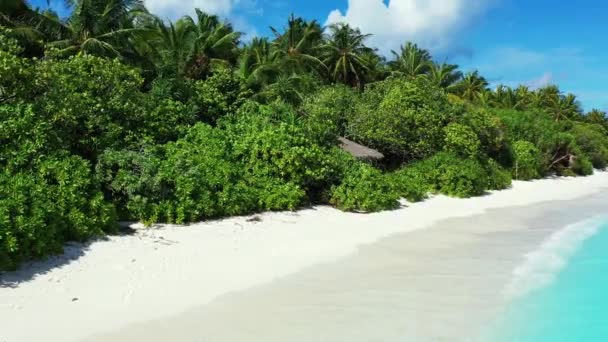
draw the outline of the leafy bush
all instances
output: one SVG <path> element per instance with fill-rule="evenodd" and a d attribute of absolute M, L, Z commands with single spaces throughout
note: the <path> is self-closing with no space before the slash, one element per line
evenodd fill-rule
<path fill-rule="evenodd" d="M 117 60 L 110 60 L 84 55 L 62 60 L 50 60 L 40 63 L 38 67 L 38 74 L 43 93 L 37 100 L 41 119 L 52 124 L 52 138 L 53 146 L 61 146 L 90 160 L 95 160 L 98 154 L 107 148 L 122 148 L 130 142 L 137 140 L 135 134 L 143 124 L 144 110 L 144 99 L 140 89 L 144 81 L 136 71 L 124 65 Z"/>
<path fill-rule="evenodd" d="M 568 132 L 570 123 L 561 122 L 557 122 L 545 112 L 539 111 L 524 111 L 504 110 L 498 112 L 501 118 L 507 127 L 509 136 L 512 141 L 527 141 L 536 148 L 539 154 L 535 154 L 537 159 L 537 164 L 540 167 L 538 176 L 525 174 L 517 176 L 520 179 L 529 179 L 538 178 L 549 173 L 564 174 L 571 166 L 569 162 L 571 155 L 575 155 L 581 151 L 577 148 L 574 136 Z M 514 150 L 515 158 L 518 152 Z"/>
<path fill-rule="evenodd" d="M 43 158 L 48 152 L 56 149 L 59 147 L 50 148 L 52 144 L 50 140 L 51 128 L 50 122 L 46 120 L 41 120 L 40 116 L 36 113 L 32 105 L 16 103 L 10 104 L 0 105 L 0 167 L 16 170 L 27 167 Z"/>
<path fill-rule="evenodd" d="M 139 140 L 144 140 L 149 143 L 162 144 L 167 142 L 174 141 L 185 134 L 189 128 L 197 122 L 196 115 L 196 108 L 190 105 L 187 105 L 181 102 L 170 99 L 156 98 L 150 96 L 146 96 L 145 111 L 142 115 L 142 122 L 138 129 L 137 135 L 140 136 Z"/>
<path fill-rule="evenodd" d="M 247 96 L 239 79 L 227 68 L 219 68 L 213 72 L 212 76 L 203 81 L 197 81 L 194 85 L 194 94 L 192 100 L 199 109 L 199 119 L 210 124 L 214 124 L 219 119 L 229 114 L 235 113 L 245 100 Z"/>
<path fill-rule="evenodd" d="M 402 198 L 404 198 L 411 202 L 418 202 L 428 198 L 429 187 L 425 179 L 422 179 L 418 173 L 414 169 L 406 167 L 391 173 L 387 176 L 394 191 Z"/>
<path fill-rule="evenodd" d="M 89 169 L 89 164 L 81 158 L 73 156 L 58 155 L 42 160 L 32 171 L 12 172 L 5 170 L 0 173 L 0 270 L 15 268 L 21 261 L 34 258 L 39 258 L 62 251 L 63 244 L 67 241 L 84 241 L 90 237 L 116 231 L 116 219 L 113 206 L 105 202 L 102 193 L 97 190 L 97 184 L 93 181 Z"/>
<path fill-rule="evenodd" d="M 340 209 L 345 211 L 372 212 L 397 208 L 399 196 L 393 189 L 388 179 L 378 170 L 369 165 L 362 163 L 357 163 L 351 169 L 350 167 L 341 183 L 332 188 L 330 203 Z"/>
<path fill-rule="evenodd" d="M 293 210 L 300 206 L 316 191 L 322 191 L 332 175 L 336 176 L 332 154 L 309 142 L 298 127 L 283 123 L 270 123 L 265 116 L 226 124 L 226 129 L 214 128 L 202 123 L 194 126 L 183 139 L 166 144 L 161 151 L 127 152 L 108 152 L 101 157 L 97 174 L 106 186 L 107 191 L 128 215 L 148 222 L 174 222 L 181 223 L 226 216 L 244 214 L 264 210 Z"/>
<path fill-rule="evenodd" d="M 361 99 L 349 124 L 349 132 L 359 140 L 366 144 L 400 160 L 422 159 L 431 156 L 442 149 L 445 137 L 443 128 L 456 117 L 461 115 L 461 108 L 450 104 L 443 90 L 429 84 L 424 78 L 411 80 L 393 79 L 377 83 L 367 88 Z"/>
<path fill-rule="evenodd" d="M 357 95 L 351 88 L 341 85 L 337 85 L 322 88 L 308 97 L 301 106 L 301 110 L 305 115 L 305 127 L 308 135 L 320 144 L 327 145 L 331 145 L 336 143 L 338 136 L 345 136 L 347 132 L 348 119 L 353 113 L 357 99 Z"/>
<path fill-rule="evenodd" d="M 510 170 L 505 169 L 492 159 L 488 159 L 485 163 L 485 167 L 488 177 L 488 183 L 486 188 L 489 190 L 501 190 L 506 189 L 510 187 L 512 183 L 512 176 Z"/>
<path fill-rule="evenodd" d="M 577 175 L 586 176 L 592 175 L 594 172 L 592 163 L 584 154 L 580 154 L 574 157 L 574 161 L 571 166 L 571 169 L 574 174 L 573 175 Z M 572 174 L 567 173 L 564 175 L 570 175 Z"/>
<path fill-rule="evenodd" d="M 28 82 L 24 79 L 19 79 L 19 83 L 27 84 L 34 83 L 35 88 L 29 90 L 31 99 L 14 98 L 10 103 L 0 104 L 0 129 L 2 133 L 0 139 L 10 141 L 13 156 L 18 158 L 13 164 L 25 162 L 27 152 L 31 156 L 51 153 L 56 150 L 67 150 L 94 162 L 105 149 L 118 149 L 136 146 L 143 140 L 152 143 L 162 143 L 177 139 L 196 120 L 194 108 L 177 101 L 155 97 L 140 91 L 143 81 L 138 72 L 116 61 L 89 56 L 78 56 L 63 60 L 48 60 L 39 63 L 35 67 L 22 67 L 35 75 L 36 82 Z M 0 83 L 9 78 L 1 78 Z"/>
<path fill-rule="evenodd" d="M 267 109 L 273 110 L 275 106 L 255 105 L 243 108 L 233 120 L 223 124 L 232 148 L 231 158 L 245 164 L 245 172 L 249 172 L 255 175 L 280 179 L 286 182 L 300 185 L 311 197 L 315 197 L 321 191 L 337 176 L 334 161 L 326 149 L 322 148 L 306 135 L 304 129 L 298 125 L 284 122 L 267 113 Z"/>
<path fill-rule="evenodd" d="M 129 215 L 143 220 L 148 223 L 157 222 L 181 223 L 223 216 L 228 209 L 231 214 L 245 212 L 251 206 L 250 201 L 243 201 L 241 210 L 234 209 L 231 200 L 238 201 L 234 196 L 246 196 L 247 192 L 235 191 L 230 187 L 237 186 L 240 179 L 237 168 L 226 156 L 228 145 L 221 131 L 204 124 L 198 124 L 192 128 L 184 138 L 166 145 L 159 151 L 149 150 L 142 153 L 131 152 L 109 153 L 103 156 L 98 167 L 98 177 L 105 181 L 112 196 L 119 199 L 128 210 Z"/>
<path fill-rule="evenodd" d="M 480 153 L 480 141 L 475 132 L 470 127 L 456 123 L 452 123 L 445 127 L 445 150 L 465 158 L 477 158 Z"/>
<path fill-rule="evenodd" d="M 458 122 L 471 128 L 479 139 L 481 152 L 487 156 L 500 162 L 501 165 L 508 167 L 512 166 L 511 153 L 509 150 L 509 143 L 505 126 L 499 117 L 494 115 L 489 110 L 482 108 L 473 108 L 460 117 Z"/>
<path fill-rule="evenodd" d="M 573 127 L 571 131 L 575 138 L 576 143 L 582 153 L 589 159 L 592 164 L 592 166 L 598 169 L 605 169 L 608 165 L 608 139 L 602 126 L 593 124 L 576 123 Z"/>
<path fill-rule="evenodd" d="M 17 56 L 23 49 L 18 45 L 17 41 L 7 35 L 7 30 L 0 27 L 0 104 L 22 99 L 26 98 L 31 95 L 34 81 L 35 81 L 30 61 L 26 59 Z"/>
<path fill-rule="evenodd" d="M 540 152 L 535 145 L 527 141 L 522 140 L 514 142 L 513 146 L 514 163 L 513 174 L 513 178 L 520 180 L 529 180 L 541 178 L 541 173 L 542 167 L 541 163 L 542 157 Z"/>
<path fill-rule="evenodd" d="M 95 174 L 107 197 L 115 204 L 120 218 L 124 220 L 143 219 L 147 218 L 152 210 L 151 203 L 163 201 L 163 195 L 170 191 L 158 176 L 164 153 L 163 148 L 143 146 L 140 150 L 107 150 L 101 155 L 95 168 Z"/>
<path fill-rule="evenodd" d="M 478 160 L 472 159 L 464 159 L 450 153 L 445 152 L 441 152 L 430 158 L 416 163 L 399 172 L 404 172 L 411 181 L 426 185 L 428 191 L 455 197 L 469 197 L 481 195 L 487 189 L 489 182 L 487 173 L 483 166 Z"/>

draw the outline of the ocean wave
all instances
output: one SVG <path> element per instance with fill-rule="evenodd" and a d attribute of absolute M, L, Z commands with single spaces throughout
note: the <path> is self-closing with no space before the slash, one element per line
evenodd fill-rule
<path fill-rule="evenodd" d="M 551 235 L 548 239 L 544 241 L 538 249 L 526 255 L 523 263 L 514 269 L 512 280 L 505 289 L 505 295 L 510 299 L 520 297 L 538 289 L 551 285 L 561 270 L 567 265 L 568 261 L 577 251 L 585 241 L 595 235 L 607 221 L 608 216 L 599 216 L 569 225 Z"/>

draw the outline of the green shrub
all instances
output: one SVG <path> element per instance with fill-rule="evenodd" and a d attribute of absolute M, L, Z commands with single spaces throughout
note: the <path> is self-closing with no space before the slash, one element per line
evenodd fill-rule
<path fill-rule="evenodd" d="M 512 176 L 510 171 L 500 166 L 497 162 L 492 159 L 490 159 L 485 162 L 485 166 L 486 172 L 488 176 L 488 183 L 486 187 L 489 190 L 503 190 L 509 188 L 512 184 Z"/>
<path fill-rule="evenodd" d="M 340 209 L 345 211 L 372 212 L 397 208 L 399 204 L 398 200 L 399 196 L 393 189 L 387 177 L 378 170 L 369 165 L 362 163 L 357 163 L 347 171 L 345 176 L 340 185 L 332 187 L 330 203 Z"/>
<path fill-rule="evenodd" d="M 470 127 L 456 123 L 452 123 L 445 127 L 445 144 L 444 149 L 449 152 L 453 153 L 464 158 L 477 158 L 480 153 L 480 141 L 475 132 Z"/>
<path fill-rule="evenodd" d="M 542 162 L 542 157 L 540 151 L 530 142 L 521 140 L 515 142 L 513 145 L 514 165 L 513 172 L 513 178 L 520 180 L 529 180 L 541 178 Z"/>
<path fill-rule="evenodd" d="M 227 68 L 219 68 L 213 72 L 212 76 L 203 81 L 196 81 L 193 87 L 194 91 L 192 100 L 199 109 L 199 119 L 210 124 L 214 124 L 219 119 L 229 114 L 235 113 L 249 95 L 243 90 L 243 86 L 238 78 Z"/>
<path fill-rule="evenodd" d="M 592 175 L 594 172 L 593 165 L 591 161 L 583 154 L 580 154 L 574 158 L 574 162 L 571 166 L 572 171 L 574 175 L 587 176 Z"/>
<path fill-rule="evenodd" d="M 387 176 L 394 191 L 402 198 L 404 198 L 411 202 L 418 202 L 428 198 L 429 187 L 425 179 L 421 179 L 417 173 L 411 168 L 402 168 L 392 173 Z"/>
<path fill-rule="evenodd" d="M 253 199 L 256 204 L 255 211 L 275 211 L 288 210 L 292 211 L 297 209 L 304 204 L 307 195 L 303 188 L 297 184 L 290 182 L 286 183 L 278 179 L 268 178 L 250 178 L 242 184 L 255 190 Z"/>
<path fill-rule="evenodd" d="M 200 123 L 191 128 L 185 138 L 166 144 L 163 148 L 138 151 L 109 151 L 103 154 L 98 165 L 97 174 L 108 194 L 122 209 L 123 215 L 143 220 L 147 223 L 158 222 L 182 223 L 267 210 L 294 210 L 337 179 L 341 170 L 334 154 L 313 144 L 303 135 L 299 127 L 283 123 L 272 123 L 268 117 L 249 118 L 243 117 L 233 123 L 225 123 L 226 129 L 216 128 Z"/>
<path fill-rule="evenodd" d="M 304 130 L 301 126 L 281 121 L 265 112 L 274 106 L 268 106 L 247 107 L 240 111 L 237 119 L 224 125 L 231 147 L 231 158 L 245 164 L 245 170 L 254 175 L 280 179 L 287 183 L 299 184 L 311 197 L 315 197 L 319 192 L 326 188 L 328 184 L 336 175 L 332 158 L 326 149 L 321 147 L 305 134 Z"/>
<path fill-rule="evenodd" d="M 239 170 L 226 156 L 229 150 L 225 137 L 221 131 L 204 124 L 198 124 L 192 128 L 184 138 L 167 144 L 159 148 L 147 148 L 137 151 L 108 151 L 102 155 L 97 166 L 97 176 L 104 185 L 106 192 L 119 206 L 122 216 L 141 220 L 148 224 L 156 222 L 182 223 L 224 216 L 226 211 L 233 213 L 239 211 L 233 208 L 234 204 L 230 201 L 235 196 L 247 196 L 246 192 L 233 190 L 241 179 L 238 174 Z M 244 211 L 251 206 L 251 201 L 244 201 L 239 206 Z"/>
<path fill-rule="evenodd" d="M 572 154 L 564 161 L 564 165 L 560 170 L 560 175 L 567 176 L 588 176 L 594 174 L 594 168 L 592 163 L 587 154 L 583 152 L 581 148 L 577 144 L 572 149 Z"/>
<path fill-rule="evenodd" d="M 24 50 L 19 46 L 17 41 L 7 35 L 9 31 L 0 26 L 0 104 L 25 99 L 32 95 L 35 81 L 32 64 L 29 60 L 17 56 Z"/>
<path fill-rule="evenodd" d="M 196 113 L 196 108 L 190 105 L 187 105 L 179 101 L 169 99 L 157 98 L 146 96 L 145 111 L 142 115 L 142 124 L 138 128 L 137 135 L 142 138 L 138 138 L 151 144 L 161 144 L 176 140 L 187 132 L 187 130 L 197 122 Z"/>
<path fill-rule="evenodd" d="M 50 122 L 42 119 L 35 111 L 32 105 L 16 103 L 10 104 L 0 105 L 0 167 L 16 170 L 27 167 L 45 157 L 48 152 L 59 148 L 59 146 L 53 146 L 50 137 L 52 131 Z"/>
<path fill-rule="evenodd" d="M 97 190 L 97 184 L 91 176 L 88 163 L 81 158 L 73 156 L 59 155 L 42 160 L 33 170 L 18 172 L 0 171 L 0 270 L 13 269 L 22 261 L 34 258 L 41 258 L 50 254 L 61 253 L 63 244 L 67 241 L 84 241 L 90 237 L 115 232 L 116 226 L 116 219 L 113 207 L 105 202 L 102 193 Z"/>
<path fill-rule="evenodd" d="M 18 82 L 30 85 L 29 98 L 25 99 L 18 97 L 2 105 L 0 98 L 0 140 L 11 140 L 12 154 L 19 154 L 14 164 L 26 162 L 26 152 L 32 156 L 52 153 L 56 150 L 66 150 L 94 162 L 104 150 L 137 147 L 142 140 L 153 144 L 176 140 L 196 121 L 195 109 L 175 100 L 160 98 L 141 92 L 143 80 L 137 71 L 115 60 L 80 55 L 64 60 L 46 60 L 29 69 L 35 76 L 35 82 L 28 82 L 22 74 Z M 1 83 L 9 78 L 0 78 Z"/>
<path fill-rule="evenodd" d="M 43 93 L 36 101 L 40 119 L 49 122 L 52 126 L 52 146 L 60 146 L 93 161 L 105 148 L 121 148 L 138 138 L 136 132 L 143 126 L 144 108 L 144 96 L 140 91 L 143 81 L 138 72 L 115 60 L 110 60 L 84 55 L 80 55 L 66 60 L 49 60 L 39 64 L 37 72 Z"/>
<path fill-rule="evenodd" d="M 538 175 L 534 174 L 533 169 L 523 171 L 521 175 L 514 175 L 516 179 L 531 179 L 538 178 L 550 173 L 563 174 L 570 167 L 569 162 L 569 156 L 581 152 L 577 147 L 574 136 L 569 131 L 571 124 L 570 122 L 556 122 L 553 118 L 543 111 L 528 111 L 502 110 L 498 113 L 508 129 L 508 134 L 511 140 L 515 142 L 522 141 L 527 141 L 537 150 L 532 153 L 536 159 L 536 164 L 531 160 L 526 160 L 524 164 L 527 167 L 533 168 L 535 164 L 539 167 Z M 514 164 L 516 161 L 518 152 L 514 145 Z M 521 151 L 525 156 L 527 147 L 520 146 Z M 519 170 L 523 167 L 520 160 Z M 526 158 L 532 158 L 529 154 Z"/>
<path fill-rule="evenodd" d="M 156 182 L 167 189 L 168 194 L 162 197 L 160 202 L 152 211 L 152 216 L 147 220 L 182 223 L 217 217 L 226 216 L 220 202 L 221 197 L 225 204 L 234 205 L 226 202 L 234 199 L 223 194 L 228 187 L 236 183 L 240 179 L 237 168 L 226 156 L 229 146 L 221 131 L 199 123 L 191 129 L 184 139 L 165 145 L 165 154 L 160 166 Z M 238 211 L 245 212 L 250 208 L 250 202 L 243 202 Z M 245 196 L 246 194 L 238 192 L 230 192 L 236 195 Z"/>
<path fill-rule="evenodd" d="M 305 116 L 305 120 L 304 125 L 308 136 L 312 137 L 314 140 L 323 145 L 330 145 L 335 144 L 339 136 L 345 136 L 349 117 L 352 116 L 357 99 L 357 95 L 352 88 L 342 85 L 335 85 L 322 88 L 308 97 L 301 106 L 301 110 Z"/>
<path fill-rule="evenodd" d="M 598 169 L 605 169 L 608 165 L 608 136 L 606 136 L 604 128 L 600 125 L 593 124 L 575 123 L 571 131 L 575 138 L 576 143 L 580 150 L 592 164 L 592 166 Z"/>
<path fill-rule="evenodd" d="M 480 149 L 482 153 L 489 157 L 498 161 L 502 165 L 508 167 L 512 166 L 511 152 L 509 150 L 509 143 L 506 132 L 506 128 L 500 118 L 493 114 L 489 110 L 482 108 L 473 108 L 459 118 L 458 122 L 471 128 L 478 138 L 480 142 Z"/>
<path fill-rule="evenodd" d="M 423 79 L 406 80 L 402 79 L 392 79 L 375 84 L 367 89 L 361 98 L 353 116 L 349 123 L 349 132 L 360 141 L 369 146 L 378 149 L 390 157 L 394 157 L 400 160 L 422 159 L 431 156 L 443 148 L 445 138 L 444 127 L 462 113 L 461 108 L 450 104 L 443 90 L 433 86 Z"/>
<path fill-rule="evenodd" d="M 106 195 L 115 205 L 121 219 L 126 220 L 132 220 L 145 219 L 152 210 L 150 204 L 163 200 L 163 195 L 170 191 L 158 176 L 164 153 L 163 148 L 143 146 L 140 150 L 106 150 L 100 157 L 95 169 L 95 174 L 98 181 L 102 186 Z"/>
<path fill-rule="evenodd" d="M 414 182 L 419 182 L 426 185 L 428 191 L 443 194 L 454 197 L 469 197 L 481 195 L 485 192 L 489 183 L 488 176 L 484 167 L 477 159 L 464 159 L 450 153 L 445 152 L 441 152 L 430 158 L 419 162 L 407 167 L 411 170 L 405 171 Z"/>

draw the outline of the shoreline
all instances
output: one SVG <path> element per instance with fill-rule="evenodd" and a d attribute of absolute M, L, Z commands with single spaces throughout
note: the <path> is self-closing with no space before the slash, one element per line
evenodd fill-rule
<path fill-rule="evenodd" d="M 546 239 L 541 244 L 537 249 L 525 255 L 525 261 L 513 270 L 513 280 L 505 287 L 505 296 L 510 300 L 514 300 L 522 297 L 536 290 L 549 286 L 555 281 L 555 277 L 568 265 L 569 260 L 581 247 L 586 241 L 592 238 L 600 232 L 601 227 L 607 220 L 608 216 L 604 214 L 591 217 L 590 218 L 567 225 L 553 233 Z"/>
<path fill-rule="evenodd" d="M 426 229 L 390 236 L 372 244 L 363 246 L 354 254 L 336 261 L 314 266 L 272 282 L 234 293 L 225 294 L 209 303 L 176 315 L 136 324 L 85 339 L 89 342 L 146 340 L 152 342 L 172 340 L 187 341 L 241 342 L 260 341 L 268 342 L 351 341 L 355 342 L 446 341 L 488 342 L 497 340 L 505 312 L 518 300 L 507 291 L 517 278 L 518 294 L 524 296 L 551 284 L 562 268 L 555 266 L 558 260 L 564 267 L 585 241 L 599 232 L 597 224 L 605 222 L 604 208 L 608 193 L 591 196 L 580 201 L 545 202 L 529 206 L 495 209 L 473 216 L 443 220 Z M 528 266 L 531 254 L 536 267 L 525 274 L 524 280 L 518 272 L 519 268 Z M 575 213 L 564 213 L 564 208 L 571 208 Z"/>
<path fill-rule="evenodd" d="M 0 320 L 7 323 L 6 342 L 26 340 L 74 341 L 106 331 L 116 331 L 125 326 L 172 316 L 209 303 L 222 296 L 261 286 L 319 265 L 335 262 L 387 237 L 408 232 L 419 232 L 444 220 L 474 216 L 493 209 L 515 207 L 554 201 L 567 201 L 592 195 L 608 188 L 608 172 L 599 172 L 593 176 L 582 178 L 557 178 L 528 182 L 515 182 L 513 188 L 470 199 L 456 199 L 440 196 L 393 211 L 371 214 L 343 213 L 327 207 L 319 207 L 292 213 L 269 213 L 253 216 L 261 218 L 259 222 L 249 222 L 247 216 L 186 226 L 164 226 L 160 229 L 137 229 L 133 235 L 113 237 L 92 244 L 85 249 L 78 246 L 67 247 L 65 255 L 40 263 L 35 263 L 17 272 L 3 275 L 1 291 Z M 35 323 L 36 329 L 18 329 Z M 49 270 L 49 265 L 60 265 Z"/>

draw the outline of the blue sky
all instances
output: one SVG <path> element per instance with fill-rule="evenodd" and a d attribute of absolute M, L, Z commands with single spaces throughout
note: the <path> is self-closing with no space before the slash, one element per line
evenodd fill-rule
<path fill-rule="evenodd" d="M 269 26 L 282 27 L 291 12 L 323 23 L 345 21 L 375 35 L 370 43 L 387 55 L 391 49 L 397 49 L 400 43 L 409 40 L 429 48 L 440 61 L 446 60 L 460 65 L 465 70 L 478 70 L 495 85 L 501 83 L 509 85 L 525 84 L 534 87 L 556 82 L 564 91 L 576 93 L 586 109 L 597 108 L 608 111 L 608 50 L 604 48 L 608 26 L 605 15 L 608 11 L 608 2 L 596 0 L 580 0 L 576 2 L 552 0 L 291 0 L 144 0 L 154 13 L 166 18 L 174 18 L 190 13 L 195 6 L 231 19 L 237 28 L 249 36 L 270 34 Z M 52 0 L 51 4 L 64 16 L 68 13 L 62 6 L 63 0 Z M 29 0 L 35 6 L 46 7 L 47 0 Z"/>

